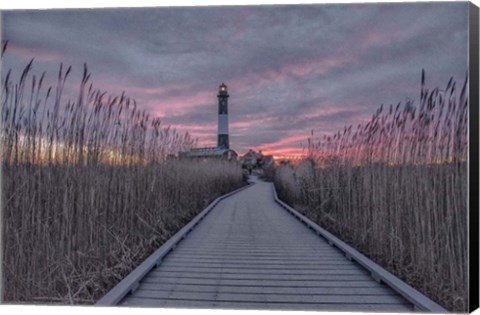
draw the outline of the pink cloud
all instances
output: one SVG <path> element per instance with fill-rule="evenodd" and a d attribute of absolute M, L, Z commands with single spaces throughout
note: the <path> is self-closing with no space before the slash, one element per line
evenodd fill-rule
<path fill-rule="evenodd" d="M 195 139 L 198 139 L 198 144 L 200 147 L 207 146 L 216 146 L 217 128 L 216 124 L 195 125 L 185 124 L 172 124 L 171 127 L 176 129 L 179 131 L 184 132 L 188 131 L 191 136 Z"/>
<path fill-rule="evenodd" d="M 35 60 L 44 61 L 56 61 L 65 59 L 65 56 L 60 54 L 61 53 L 49 51 L 41 48 L 34 48 L 36 49 L 21 46 L 13 42 L 14 43 L 9 43 L 7 51 L 8 53 L 12 53 L 15 55 L 19 55 L 26 58 L 35 58 Z"/>
<path fill-rule="evenodd" d="M 211 124 L 200 125 L 184 124 L 172 124 L 171 126 L 172 128 L 181 129 L 188 129 L 190 133 L 191 132 L 197 132 L 202 133 L 213 132 L 216 136 L 217 129 L 217 125 Z"/>
<path fill-rule="evenodd" d="M 256 125 L 256 123 L 252 121 L 241 121 L 237 122 L 230 122 L 229 124 L 229 128 L 231 129 L 242 130 L 246 130 Z"/>
<path fill-rule="evenodd" d="M 321 58 L 314 60 L 305 60 L 298 62 L 284 65 L 283 67 L 262 72 L 251 72 L 246 75 L 236 79 L 231 83 L 236 86 L 236 90 L 243 91 L 251 88 L 252 82 L 255 82 L 256 86 L 265 86 L 273 83 L 277 84 L 284 83 L 291 77 L 305 77 L 318 75 L 326 73 L 336 68 L 344 66 L 349 63 L 354 61 L 354 57 L 349 55 L 344 55 L 342 56 L 334 56 L 326 58 Z"/>
<path fill-rule="evenodd" d="M 284 148 L 288 145 L 294 144 L 299 145 L 300 142 L 305 141 L 307 140 L 308 136 L 309 135 L 295 135 L 297 136 L 292 136 L 275 142 L 264 144 L 261 145 L 256 147 L 256 149 L 270 150 L 274 150 L 280 148 Z"/>
<path fill-rule="evenodd" d="M 288 159 L 295 159 L 305 154 L 305 152 L 303 152 L 303 149 L 295 147 L 287 147 L 285 148 L 273 150 L 262 150 L 263 155 L 273 155 L 275 160 Z"/>
<path fill-rule="evenodd" d="M 276 149 L 267 149 L 260 147 L 256 148 L 254 147 L 251 147 L 247 148 L 233 148 L 236 149 L 238 154 L 241 155 L 245 154 L 250 148 L 256 151 L 260 151 L 265 155 L 272 155 L 276 160 L 287 159 L 296 159 L 300 157 L 305 155 L 305 153 L 302 148 L 296 147 L 287 147 Z M 214 147 L 217 144 L 213 143 L 212 143 Z"/>
<path fill-rule="evenodd" d="M 184 83 L 182 84 L 173 84 L 150 87 L 132 86 L 128 86 L 129 93 L 135 93 L 135 94 L 152 96 L 161 97 L 165 95 L 171 94 L 180 93 L 180 91 L 186 91 L 190 88 L 189 84 Z"/>
<path fill-rule="evenodd" d="M 151 88 L 145 88 L 137 86 L 124 86 L 114 85 L 110 82 L 104 81 L 97 82 L 94 85 L 103 90 L 120 92 L 126 90 L 128 96 L 136 100 L 138 105 L 149 112 L 156 117 L 162 118 L 172 116 L 176 116 L 184 114 L 195 107 L 203 106 L 206 104 L 216 104 L 215 93 L 211 91 L 199 92 L 193 94 L 190 92 L 181 93 L 181 91 L 189 91 L 188 86 L 184 84 L 162 86 Z"/>
<path fill-rule="evenodd" d="M 153 111 L 158 113 L 162 116 L 176 116 L 188 113 L 191 109 L 197 107 L 201 106 L 205 106 L 205 104 L 215 104 L 215 94 L 210 91 L 206 91 L 204 92 L 198 92 L 194 94 L 190 93 L 181 94 L 174 96 L 165 96 L 159 95 L 157 99 L 151 100 L 146 99 L 145 105 Z"/>

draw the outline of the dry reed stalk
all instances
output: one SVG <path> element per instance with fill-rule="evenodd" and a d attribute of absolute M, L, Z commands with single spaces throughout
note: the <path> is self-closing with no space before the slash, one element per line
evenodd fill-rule
<path fill-rule="evenodd" d="M 420 103 L 416 108 L 412 100 L 403 105 L 392 106 L 385 112 L 381 106 L 368 123 L 347 127 L 342 131 L 318 141 L 312 137 L 307 148 L 307 158 L 296 166 L 285 166 L 277 169 L 276 184 L 280 197 L 369 256 L 378 263 L 452 311 L 465 312 L 468 306 L 468 237 L 467 233 L 468 119 L 467 79 L 459 91 L 454 80 L 450 79 L 445 89 L 426 90 L 424 73 L 422 72 Z"/>
<path fill-rule="evenodd" d="M 56 84 L 47 87 L 43 74 L 37 79 L 30 62 L 15 82 L 13 72 L 9 70 L 2 78 L 1 118 L 2 124 L 2 254 L 3 300 L 10 302 L 34 303 L 40 300 L 49 303 L 92 303 L 99 298 L 216 197 L 243 185 L 241 168 L 235 163 L 220 160 L 210 161 L 180 160 L 174 157 L 180 151 L 188 150 L 195 142 L 188 133 L 182 134 L 167 126 L 163 126 L 158 118 L 153 118 L 123 93 L 119 96 L 108 96 L 106 92 L 94 88 L 90 82 L 90 75 L 85 65 L 77 100 L 65 100 L 64 89 L 70 70 L 60 66 Z"/>

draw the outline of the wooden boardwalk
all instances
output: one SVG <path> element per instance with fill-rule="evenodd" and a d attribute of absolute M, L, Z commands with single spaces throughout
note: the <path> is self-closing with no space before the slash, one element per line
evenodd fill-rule
<path fill-rule="evenodd" d="M 353 261 L 348 260 L 344 253 L 320 237 L 275 202 L 271 183 L 257 182 L 253 185 L 219 202 L 201 222 L 168 255 L 164 256 L 161 263 L 143 276 L 133 292 L 126 295 L 118 304 L 128 306 L 214 308 L 316 310 L 408 312 L 413 310 L 413 304 L 386 285 L 375 281 L 370 272 Z"/>

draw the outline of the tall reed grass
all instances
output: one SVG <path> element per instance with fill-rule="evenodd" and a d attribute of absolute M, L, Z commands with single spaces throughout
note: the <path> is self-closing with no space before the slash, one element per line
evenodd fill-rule
<path fill-rule="evenodd" d="M 307 156 L 298 166 L 285 166 L 277 169 L 276 184 L 280 197 L 326 228 L 332 231 L 384 267 L 450 310 L 464 313 L 468 306 L 468 213 L 467 208 L 468 180 L 468 118 L 467 79 L 460 88 L 452 78 L 443 90 L 436 88 L 429 91 L 425 86 L 425 76 L 422 70 L 420 101 L 417 106 L 411 101 L 384 109 L 380 107 L 369 122 L 354 127 L 349 125 L 336 134 L 317 139 L 312 135 L 306 148 Z"/>
<path fill-rule="evenodd" d="M 2 73 L 1 117 L 2 181 L 2 251 L 3 301 L 8 302 L 39 303 L 93 303 L 216 197 L 243 185 L 241 169 L 236 163 L 219 160 L 199 161 L 175 159 L 178 151 L 185 151 L 195 145 L 194 139 L 187 133 L 183 134 L 161 123 L 159 119 L 152 117 L 124 94 L 114 96 L 93 87 L 90 81 L 90 73 L 85 65 L 77 97 L 74 101 L 64 97 L 64 90 L 72 68 L 60 66 L 56 81 L 52 86 L 46 86 L 46 73 L 34 75 L 32 60 L 15 80 L 11 69 Z"/>

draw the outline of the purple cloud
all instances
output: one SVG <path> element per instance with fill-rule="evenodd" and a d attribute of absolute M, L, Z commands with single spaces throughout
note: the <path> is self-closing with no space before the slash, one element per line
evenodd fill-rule
<path fill-rule="evenodd" d="M 341 4 L 325 5 L 211 7 L 18 11 L 2 11 L 2 40 L 9 40 L 9 49 L 3 61 L 3 70 L 15 67 L 17 73 L 32 57 L 36 58 L 35 71 L 47 70 L 53 81 L 60 61 L 72 65 L 74 70 L 71 91 L 77 86 L 83 62 L 88 62 L 96 86 L 117 94 L 124 90 L 145 109 L 161 117 L 164 124 L 170 124 L 183 131 L 189 130 L 205 145 L 214 143 L 216 138 L 216 94 L 219 83 L 224 82 L 229 86 L 231 147 L 242 153 L 251 148 L 263 148 L 277 154 L 301 151 L 300 142 L 313 130 L 318 134 L 333 132 L 346 125 L 355 124 L 369 117 L 382 104 L 396 103 L 407 98 L 418 98 L 421 68 L 425 68 L 430 86 L 443 86 L 452 75 L 462 81 L 467 70 L 468 44 L 468 3 Z"/>

